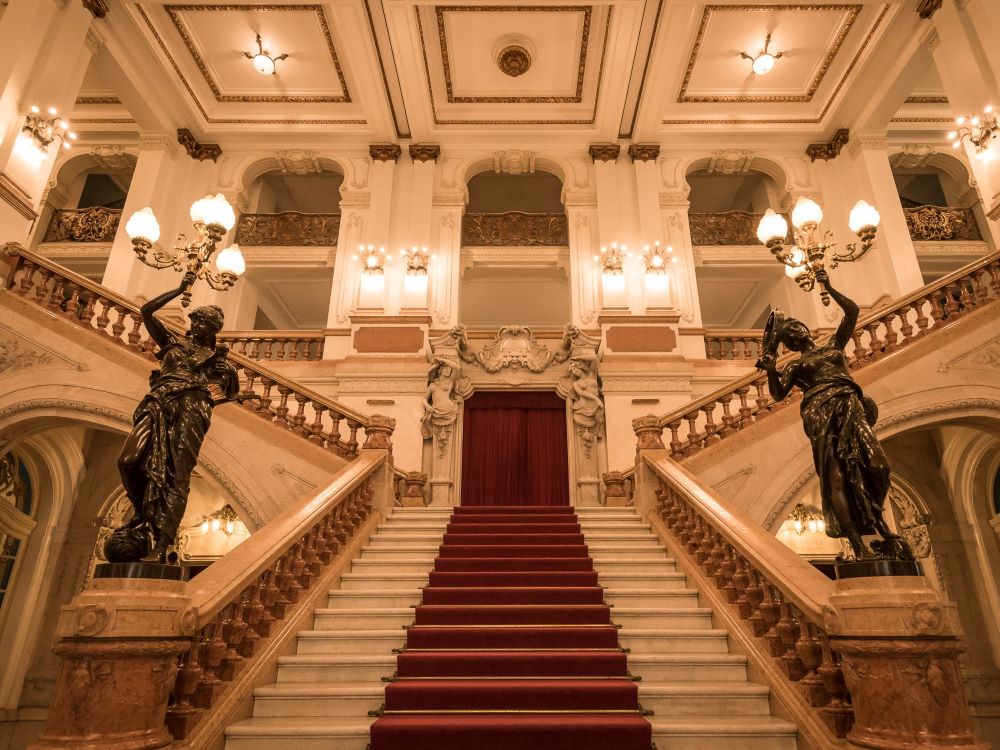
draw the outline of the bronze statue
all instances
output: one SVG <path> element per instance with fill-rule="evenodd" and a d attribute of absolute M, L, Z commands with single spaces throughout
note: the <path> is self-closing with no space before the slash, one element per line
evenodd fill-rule
<path fill-rule="evenodd" d="M 796 385 L 803 393 L 800 411 L 805 432 L 811 443 L 815 468 L 820 481 L 822 504 L 828 537 L 847 539 L 857 559 L 914 560 L 907 543 L 890 530 L 883 516 L 890 480 L 889 464 L 873 429 L 879 412 L 873 399 L 865 395 L 850 373 L 844 347 L 850 341 L 858 319 L 859 309 L 854 302 L 834 289 L 825 270 L 816 273 L 817 280 L 843 310 L 844 317 L 833 336 L 824 345 L 816 345 L 804 324 L 777 311 L 772 312 L 765 329 L 764 352 L 756 367 L 767 371 L 770 394 L 775 401 L 782 401 Z M 801 355 L 782 370 L 776 366 L 776 354 L 779 343 Z M 867 547 L 862 537 L 867 535 L 881 536 Z"/>
<path fill-rule="evenodd" d="M 199 307 L 189 314 L 190 329 L 184 337 L 174 335 L 153 314 L 184 292 L 194 283 L 194 275 L 188 272 L 179 287 L 151 300 L 141 307 L 142 319 L 152 339 L 159 346 L 155 356 L 163 364 L 150 375 L 150 390 L 135 411 L 132 430 L 122 449 L 118 464 L 125 491 L 134 508 L 135 517 L 114 533 L 105 546 L 105 556 L 111 562 L 135 562 L 149 554 L 149 535 L 153 541 L 153 550 L 159 562 L 166 562 L 169 548 L 174 544 L 187 503 L 191 475 L 210 422 L 214 405 L 236 399 L 238 388 L 237 372 L 227 361 L 228 346 L 216 343 L 216 335 L 223 327 L 223 311 L 215 305 Z M 222 398 L 213 398 L 213 387 L 221 392 Z"/>

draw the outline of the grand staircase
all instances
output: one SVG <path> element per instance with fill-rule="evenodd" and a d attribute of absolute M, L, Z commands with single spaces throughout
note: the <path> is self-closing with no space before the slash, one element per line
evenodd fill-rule
<path fill-rule="evenodd" d="M 580 508 L 560 523 L 578 521 L 617 633 L 617 643 L 627 652 L 627 674 L 614 664 L 621 651 L 604 643 L 583 660 L 577 647 L 576 658 L 554 651 L 523 651 L 500 658 L 483 637 L 517 638 L 516 627 L 567 632 L 588 628 L 566 624 L 566 615 L 587 620 L 592 630 L 603 632 L 599 602 L 588 599 L 586 575 L 586 562 L 570 558 L 555 564 L 571 576 L 537 572 L 537 558 L 516 559 L 502 535 L 525 531 L 507 524 L 505 532 L 473 509 L 426 509 L 396 509 L 343 576 L 340 588 L 329 593 L 328 606 L 316 611 L 313 629 L 299 633 L 297 653 L 279 659 L 277 683 L 256 689 L 252 717 L 226 728 L 227 750 L 365 750 L 418 750 L 420 738 L 431 738 L 427 748 L 448 749 L 442 737 L 455 739 L 455 746 L 489 750 L 481 741 L 502 726 L 566 727 L 611 727 L 623 737 L 636 730 L 640 714 L 628 702 L 636 695 L 652 727 L 652 741 L 659 750 L 792 750 L 796 744 L 796 727 L 770 715 L 768 688 L 748 681 L 745 657 L 729 652 L 727 632 L 712 627 L 712 611 L 698 607 L 698 596 L 653 534 L 631 509 Z M 535 745 L 526 736 L 501 745 L 512 750 L 556 749 L 552 736 Z M 538 543 L 559 544 L 554 526 L 538 526 Z M 507 556 L 507 575 L 499 578 L 486 558 Z M 508 619 L 517 608 L 536 612 L 520 624 Z M 492 611 L 504 610 L 508 627 L 497 630 Z M 435 565 L 448 523 L 453 521 L 445 554 Z M 526 713 L 535 707 L 562 707 L 545 714 Z M 454 549 L 476 543 L 472 557 Z M 597 700 L 613 708 L 588 713 Z M 586 679 L 607 684 L 597 689 L 582 683 Z M 552 592 L 561 582 L 571 584 L 563 593 Z M 556 596 L 558 605 L 538 596 Z"/>

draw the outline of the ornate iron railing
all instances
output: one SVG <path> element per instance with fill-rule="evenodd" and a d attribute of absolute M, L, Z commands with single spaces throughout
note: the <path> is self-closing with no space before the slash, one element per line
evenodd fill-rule
<path fill-rule="evenodd" d="M 929 332 L 950 324 L 972 310 L 1000 299 L 1000 252 L 994 252 L 898 300 L 888 307 L 863 318 L 856 329 L 846 351 L 852 369 L 864 367 L 899 349 L 910 345 Z M 768 392 L 766 375 L 756 370 L 662 417 L 651 416 L 638 418 L 634 423 L 647 420 L 671 432 L 669 448 L 672 458 L 682 460 L 756 422 L 781 408 L 791 401 L 773 402 Z"/>
<path fill-rule="evenodd" d="M 692 245 L 697 246 L 726 245 L 755 245 L 760 244 L 756 236 L 756 228 L 763 214 L 743 211 L 731 211 L 718 213 L 689 213 L 689 223 Z"/>
<path fill-rule="evenodd" d="M 290 211 L 281 213 L 268 213 L 240 214 L 236 230 L 236 243 L 247 246 L 337 246 L 341 220 L 340 214 L 309 214 Z"/>
<path fill-rule="evenodd" d="M 217 338 L 230 346 L 232 351 L 253 360 L 274 361 L 313 361 L 322 359 L 325 339 L 321 331 L 224 331 Z"/>
<path fill-rule="evenodd" d="M 154 346 L 144 328 L 138 308 L 133 302 L 15 244 L 8 244 L 3 251 L 11 258 L 12 264 L 5 286 L 20 296 L 86 329 L 100 333 L 126 348 L 151 358 Z M 240 374 L 242 407 L 344 458 L 355 458 L 358 454 L 360 433 L 365 433 L 385 417 L 368 417 L 308 389 L 264 367 L 242 354 L 230 353 L 230 361 Z M 165 322 L 170 329 L 179 334 L 184 333 L 178 326 Z"/>
<path fill-rule="evenodd" d="M 674 556 L 687 560 L 687 572 L 695 579 L 696 587 L 707 596 L 735 640 L 765 675 L 777 698 L 792 714 L 801 731 L 823 746 L 836 746 L 855 722 L 851 700 L 837 653 L 832 650 L 823 617 L 835 585 L 807 562 L 748 517 L 733 508 L 676 463 L 644 455 L 641 462 L 655 497 L 655 507 L 647 518 Z"/>
<path fill-rule="evenodd" d="M 915 241 L 981 241 L 982 237 L 972 208 L 943 207 L 930 205 L 925 205 L 914 208 L 904 208 L 904 213 L 911 238 Z"/>
<path fill-rule="evenodd" d="M 517 212 L 505 213 L 467 213 L 463 216 L 462 231 L 462 246 L 545 246 L 564 247 L 568 246 L 568 222 L 565 214 L 533 214 Z"/>
<path fill-rule="evenodd" d="M 122 216 L 122 210 L 102 207 L 93 207 L 81 209 L 58 209 L 54 211 L 42 241 L 46 243 L 59 242 L 80 242 L 109 243 L 113 241 Z"/>

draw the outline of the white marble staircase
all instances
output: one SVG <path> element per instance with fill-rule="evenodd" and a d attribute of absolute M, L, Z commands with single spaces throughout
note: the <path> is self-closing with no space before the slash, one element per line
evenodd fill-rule
<path fill-rule="evenodd" d="M 698 607 L 698 597 L 650 530 L 631 509 L 578 508 L 578 515 L 616 624 L 621 625 L 620 643 L 629 650 L 629 668 L 639 681 L 640 702 L 650 715 L 657 750 L 795 750 L 796 727 L 770 715 L 768 688 L 747 681 L 746 658 L 729 652 L 726 631 L 713 628 L 711 611 Z M 300 632 L 296 654 L 279 658 L 277 682 L 255 690 L 253 716 L 226 729 L 226 750 L 365 750 L 373 717 L 367 715 L 381 706 L 386 678 L 395 672 L 395 649 L 404 643 L 404 626 L 410 623 L 433 563 L 451 510 L 447 509 L 395 509 L 342 578 L 340 589 L 330 591 L 327 606 L 316 611 L 312 630 Z"/>

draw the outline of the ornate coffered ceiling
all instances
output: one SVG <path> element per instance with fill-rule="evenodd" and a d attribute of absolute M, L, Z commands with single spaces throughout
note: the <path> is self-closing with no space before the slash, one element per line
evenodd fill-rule
<path fill-rule="evenodd" d="M 579 138 L 582 143 L 664 143 L 674 135 L 696 140 L 713 131 L 793 133 L 805 143 L 825 140 L 873 96 L 894 96 L 886 69 L 913 52 L 930 30 L 906 0 L 818 0 L 809 3 L 727 0 L 606 0 L 600 5 L 547 0 L 483 0 L 477 5 L 445 0 L 343 0 L 179 3 L 174 0 L 108 0 L 111 9 L 98 28 L 104 44 L 88 71 L 72 119 L 81 129 L 168 132 L 187 126 L 199 139 L 220 142 L 237 134 L 263 138 L 350 138 L 362 143 L 447 143 L 449 138 L 500 139 L 511 145 L 521 138 Z M 931 72 L 899 97 L 891 127 L 926 131 L 951 115 L 940 81 Z M 274 75 L 260 75 L 242 53 L 254 49 L 257 33 L 270 54 L 287 53 Z M 771 33 L 770 51 L 783 53 L 770 73 L 758 77 L 740 53 L 758 54 Z"/>

